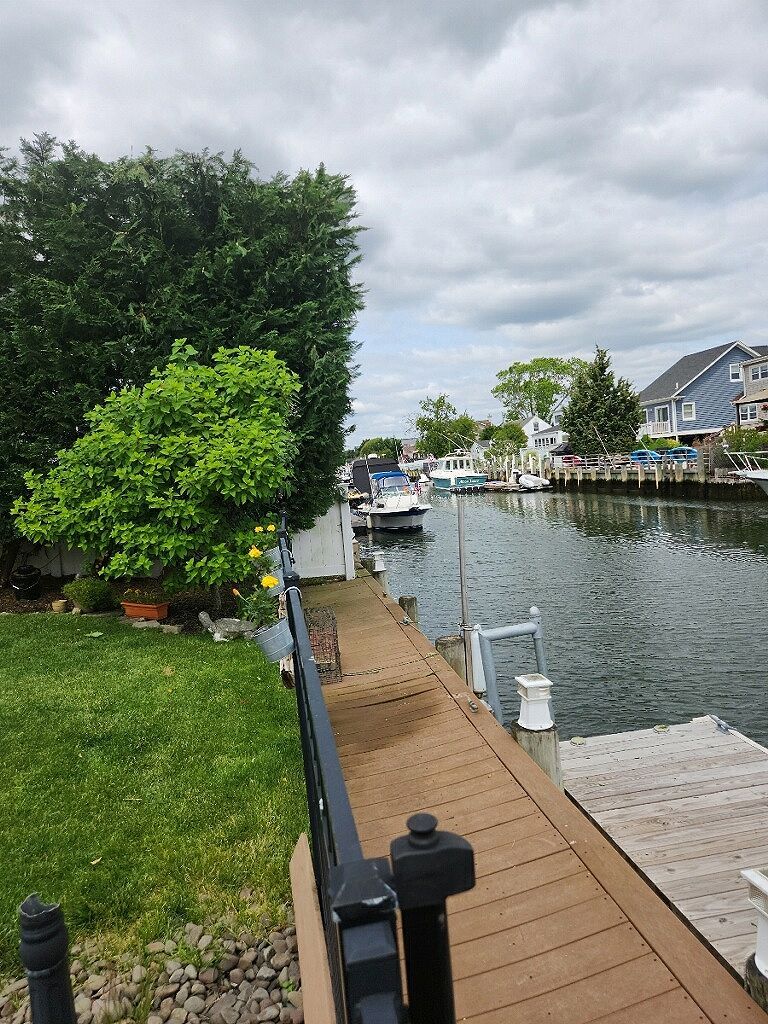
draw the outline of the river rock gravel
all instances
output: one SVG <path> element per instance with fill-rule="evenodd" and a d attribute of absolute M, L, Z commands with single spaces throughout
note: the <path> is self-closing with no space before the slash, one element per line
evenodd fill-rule
<path fill-rule="evenodd" d="M 101 957 L 96 943 L 89 942 L 71 947 L 70 968 L 78 1024 L 115 1024 L 132 1021 L 153 1024 L 303 1024 L 303 1003 L 295 926 L 271 929 L 269 920 L 262 917 L 263 934 L 260 938 L 248 933 L 206 931 L 202 926 L 190 921 L 173 939 L 148 943 L 140 955 L 123 954 L 114 961 Z M 7 984 L 0 993 L 0 1020 L 5 1024 L 23 1024 L 32 1020 L 26 978 Z"/>

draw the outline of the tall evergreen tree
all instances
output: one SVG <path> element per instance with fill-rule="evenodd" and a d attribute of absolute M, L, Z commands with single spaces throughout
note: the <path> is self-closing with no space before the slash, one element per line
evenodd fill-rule
<path fill-rule="evenodd" d="M 85 412 L 121 386 L 146 384 L 153 368 L 165 365 L 176 338 L 187 338 L 207 364 L 217 348 L 244 345 L 275 351 L 302 380 L 291 427 L 299 440 L 299 474 L 289 508 L 294 525 L 305 526 L 328 507 L 334 493 L 335 468 L 343 462 L 354 344 L 351 335 L 362 292 L 350 277 L 358 255 L 354 191 L 343 176 L 330 174 L 323 168 L 264 181 L 255 177 L 252 164 L 237 152 L 229 159 L 206 152 L 161 158 L 149 150 L 139 158 L 105 162 L 70 143 L 62 146 L 44 133 L 22 144 L 19 159 L 0 152 L 0 543 L 13 535 L 9 507 L 23 491 L 23 473 L 50 467 L 56 453 L 83 433 Z"/>
<path fill-rule="evenodd" d="M 560 427 L 569 434 L 569 441 L 574 450 L 582 455 L 603 451 L 602 442 L 610 452 L 620 452 L 633 446 L 641 419 L 641 407 L 636 393 L 629 381 L 622 377 L 616 378 L 611 368 L 611 360 L 607 351 L 597 346 L 594 359 L 578 373 L 571 388 L 569 405 L 564 412 Z"/>

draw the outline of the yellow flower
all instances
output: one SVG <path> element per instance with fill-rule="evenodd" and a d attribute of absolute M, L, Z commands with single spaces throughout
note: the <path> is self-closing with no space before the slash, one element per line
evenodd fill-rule
<path fill-rule="evenodd" d="M 276 531 L 276 527 L 272 524 L 271 524 L 267 526 L 267 532 L 273 533 Z"/>
<path fill-rule="evenodd" d="M 264 528 L 262 526 L 258 525 L 254 528 L 254 532 L 258 534 L 258 533 L 262 533 L 264 532 Z"/>
<path fill-rule="evenodd" d="M 257 558 L 261 556 L 262 552 L 257 546 L 253 545 L 250 549 L 248 553 L 251 558 Z"/>
<path fill-rule="evenodd" d="M 279 584 L 279 580 L 275 577 L 271 575 L 267 575 L 261 579 L 261 584 L 264 589 L 271 589 Z"/>

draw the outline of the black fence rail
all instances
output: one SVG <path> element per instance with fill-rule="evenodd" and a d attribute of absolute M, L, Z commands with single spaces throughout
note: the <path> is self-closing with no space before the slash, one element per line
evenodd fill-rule
<path fill-rule="evenodd" d="M 408 834 L 393 840 L 389 858 L 364 858 L 306 626 L 288 535 L 284 525 L 278 537 L 288 617 L 295 644 L 294 670 L 311 831 L 313 864 L 325 932 L 329 965 L 339 1024 L 398 1024 L 408 1018 L 413 1024 L 455 1024 L 455 1012 L 446 908 L 447 897 L 474 887 L 474 856 L 470 844 L 461 837 L 437 830 L 437 820 L 430 814 L 415 814 L 407 821 Z M 400 909 L 408 991 L 406 1000 L 401 988 L 395 912 Z"/>
<path fill-rule="evenodd" d="M 326 942 L 327 956 L 338 1024 L 456 1024 L 445 898 L 474 887 L 474 856 L 470 844 L 461 837 L 437 830 L 437 820 L 430 814 L 414 814 L 407 822 L 408 834 L 392 841 L 389 858 L 364 858 L 307 630 L 288 536 L 284 522 L 278 538 L 289 622 L 295 645 L 293 661 L 310 824 L 313 864 Z M 20 953 L 28 977 L 32 1024 L 77 1024 L 69 970 L 67 932 L 61 907 L 43 903 L 33 895 L 19 907 Z M 400 911 L 407 982 L 407 1001 L 402 990 L 396 924 Z"/>

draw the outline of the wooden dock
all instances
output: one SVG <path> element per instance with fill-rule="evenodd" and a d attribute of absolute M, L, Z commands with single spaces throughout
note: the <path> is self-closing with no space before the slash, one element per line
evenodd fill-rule
<path fill-rule="evenodd" d="M 768 861 L 768 751 L 734 730 L 723 731 L 710 716 L 660 731 L 652 729 L 588 738 L 582 745 L 560 744 L 566 790 L 674 906 L 738 973 L 743 974 L 745 961 L 755 951 L 756 913 L 747 900 L 747 887 L 739 872 L 746 868 L 762 868 Z"/>
<path fill-rule="evenodd" d="M 342 765 L 366 856 L 387 855 L 391 839 L 404 833 L 407 816 L 418 811 L 432 811 L 442 827 L 467 836 L 476 852 L 477 887 L 448 901 L 458 1020 L 481 1024 L 586 1024 L 593 1021 L 603 1024 L 755 1024 L 768 1020 L 732 975 L 565 794 L 561 793 L 483 707 L 477 705 L 464 683 L 370 577 L 306 589 L 305 604 L 334 608 L 341 652 L 342 680 L 324 687 Z"/>

